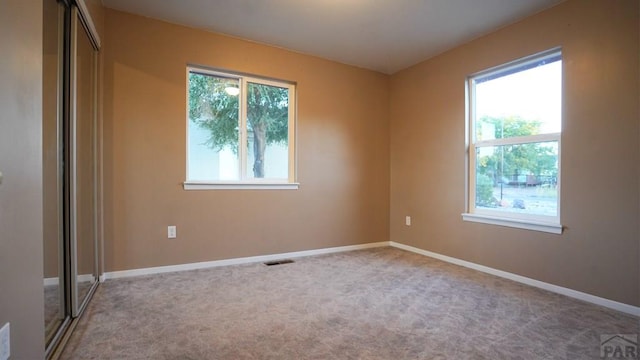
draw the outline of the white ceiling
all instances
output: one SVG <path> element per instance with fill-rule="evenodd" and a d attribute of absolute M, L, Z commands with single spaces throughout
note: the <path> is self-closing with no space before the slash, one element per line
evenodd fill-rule
<path fill-rule="evenodd" d="M 447 50 L 559 3 L 564 0 L 159 0 L 101 0 L 107 7 L 183 25 L 225 34 L 390 74 L 432 57 Z"/>

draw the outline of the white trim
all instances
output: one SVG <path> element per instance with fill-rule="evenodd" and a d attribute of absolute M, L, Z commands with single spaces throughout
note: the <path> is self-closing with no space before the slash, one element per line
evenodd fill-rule
<path fill-rule="evenodd" d="M 79 282 L 91 282 L 95 281 L 96 277 L 92 274 L 81 274 L 83 275 L 78 275 L 77 280 Z M 44 278 L 43 284 L 46 286 L 58 285 L 59 283 L 59 278 L 57 277 L 54 277 L 50 278 Z"/>
<path fill-rule="evenodd" d="M 560 224 L 529 220 L 522 218 L 514 218 L 500 217 L 480 214 L 464 213 L 463 212 L 462 217 L 464 221 L 468 221 L 495 225 L 537 231 L 546 232 L 556 234 L 562 234 L 563 230 L 563 226 Z"/>
<path fill-rule="evenodd" d="M 548 133 L 532 135 L 513 137 L 483 140 L 477 140 L 474 144 L 474 148 L 496 146 L 520 145 L 534 143 L 559 142 L 561 138 L 561 132 L 555 133 Z"/>
<path fill-rule="evenodd" d="M 640 317 L 640 307 L 635 306 L 611 300 L 582 292 L 552 284 L 496 269 L 429 251 L 391 241 L 390 246 L 436 259 L 453 264 L 496 276 L 541 289 L 573 298 L 590 303 L 602 306 L 628 314 Z"/>
<path fill-rule="evenodd" d="M 83 283 L 86 282 L 90 282 L 92 283 L 96 281 L 96 276 L 95 276 L 92 274 L 82 274 L 77 276 L 77 282 Z"/>
<path fill-rule="evenodd" d="M 326 254 L 389 246 L 390 242 L 378 242 L 376 243 L 371 243 L 355 245 L 336 247 L 284 253 L 220 260 L 185 264 L 164 266 L 127 270 L 108 272 L 104 273 L 103 280 L 131 277 L 136 276 L 157 274 L 171 272 L 192 270 L 242 264 L 254 263 L 277 260 L 285 258 L 296 258 Z"/>
<path fill-rule="evenodd" d="M 59 278 L 57 277 L 53 277 L 51 278 L 44 278 L 43 285 L 46 286 L 51 286 L 58 285 L 59 283 Z"/>
<path fill-rule="evenodd" d="M 215 183 L 193 182 L 184 182 L 183 185 L 184 190 L 259 190 L 267 189 L 272 190 L 297 190 L 299 187 L 299 183 L 276 183 L 264 182 L 242 183 L 241 182 L 235 183 Z"/>
<path fill-rule="evenodd" d="M 239 80 L 239 93 L 237 96 L 239 97 L 238 118 L 239 125 L 238 128 L 239 141 L 237 150 L 239 157 L 239 173 L 240 179 L 247 179 L 248 155 L 249 150 L 248 131 L 247 123 L 248 121 L 248 109 L 247 105 L 248 79 L 240 77 Z"/>
<path fill-rule="evenodd" d="M 562 48 L 563 47 L 560 46 L 520 58 L 507 63 L 495 66 L 491 68 L 480 71 L 469 76 L 475 78 L 480 78 L 502 73 L 507 72 L 511 70 L 519 68 L 528 64 L 534 63 L 550 59 L 558 55 L 562 55 Z"/>
<path fill-rule="evenodd" d="M 296 138 L 297 116 L 297 97 L 296 86 L 290 86 L 288 89 L 288 99 L 289 103 L 288 110 L 288 115 L 290 120 L 288 124 L 288 173 L 288 179 L 289 183 L 295 183 L 297 177 L 296 168 L 297 170 L 296 156 L 297 152 L 296 149 Z"/>

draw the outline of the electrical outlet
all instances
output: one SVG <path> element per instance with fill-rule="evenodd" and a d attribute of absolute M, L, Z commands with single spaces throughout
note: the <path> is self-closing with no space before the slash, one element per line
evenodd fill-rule
<path fill-rule="evenodd" d="M 176 226 L 168 226 L 168 238 L 172 239 L 177 237 L 177 231 Z M 0 360 L 2 360 L 1 358 Z"/>
<path fill-rule="evenodd" d="M 10 323 L 6 323 L 0 330 L 0 360 L 8 360 L 10 356 Z"/>
<path fill-rule="evenodd" d="M 410 216 L 406 216 L 405 219 L 405 225 L 407 226 L 411 226 L 411 218 Z"/>

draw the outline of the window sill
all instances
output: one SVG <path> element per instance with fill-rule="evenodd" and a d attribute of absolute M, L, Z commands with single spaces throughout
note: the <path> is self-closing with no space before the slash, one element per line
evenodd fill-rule
<path fill-rule="evenodd" d="M 267 182 L 240 183 L 236 182 L 222 183 L 200 182 L 184 182 L 183 184 L 184 190 L 297 190 L 299 187 L 299 183 L 289 183 Z"/>
<path fill-rule="evenodd" d="M 501 226 L 517 228 L 529 230 L 538 231 L 556 234 L 562 234 L 563 226 L 560 224 L 542 222 L 520 219 L 512 219 L 503 217 L 499 217 L 467 213 L 463 213 L 462 217 L 464 221 L 468 221 L 489 224 Z"/>

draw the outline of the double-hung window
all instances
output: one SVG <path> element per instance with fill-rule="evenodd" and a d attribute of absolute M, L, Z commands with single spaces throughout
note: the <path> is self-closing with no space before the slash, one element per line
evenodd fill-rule
<path fill-rule="evenodd" d="M 241 188 L 294 189 L 298 187 L 295 181 L 295 85 L 292 83 L 192 67 L 187 67 L 188 101 L 187 128 L 187 180 L 184 185 L 186 189 L 226 189 Z"/>
<path fill-rule="evenodd" d="M 560 164 L 562 97 L 562 55 L 559 49 L 550 51 L 513 62 L 472 75 L 467 79 L 468 109 L 468 183 L 467 213 L 463 214 L 464 220 L 557 233 L 561 233 L 560 216 Z"/>

